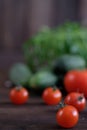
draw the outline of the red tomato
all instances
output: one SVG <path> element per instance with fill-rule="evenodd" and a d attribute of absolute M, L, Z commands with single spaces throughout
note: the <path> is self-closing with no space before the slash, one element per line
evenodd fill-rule
<path fill-rule="evenodd" d="M 85 70 L 81 70 L 87 74 L 87 69 L 83 69 Z"/>
<path fill-rule="evenodd" d="M 56 105 L 60 102 L 62 98 L 62 94 L 60 90 L 56 88 L 57 89 L 51 88 L 53 87 L 50 87 L 46 88 L 43 92 L 42 97 L 45 103 L 49 105 Z"/>
<path fill-rule="evenodd" d="M 66 106 L 65 106 L 58 111 L 56 115 L 56 119 L 58 124 L 62 127 L 66 128 L 70 128 L 74 127 L 77 123 L 79 118 L 79 114 L 76 108 L 72 106 L 68 105 Z"/>
<path fill-rule="evenodd" d="M 74 90 L 78 87 L 76 87 L 77 85 L 75 81 L 76 81 L 76 78 L 79 72 L 75 70 L 74 71 L 70 71 L 65 75 L 64 80 L 65 89 L 69 92 L 76 91 Z"/>
<path fill-rule="evenodd" d="M 78 92 L 83 93 L 86 98 L 87 96 L 87 73 L 85 71 L 81 71 L 76 70 L 72 71 L 71 71 L 66 74 L 64 80 L 65 90 L 66 88 L 67 92 Z"/>
<path fill-rule="evenodd" d="M 25 88 L 21 87 L 17 86 L 19 87 L 13 88 L 11 89 L 10 94 L 10 99 L 12 103 L 20 105 L 21 104 L 23 104 L 28 100 L 29 94 L 27 90 Z"/>
<path fill-rule="evenodd" d="M 85 109 L 86 105 L 86 101 L 85 97 L 81 94 L 76 92 L 73 92 L 69 94 L 65 97 L 64 102 L 66 104 L 71 105 L 75 107 L 76 107 L 79 112 Z"/>

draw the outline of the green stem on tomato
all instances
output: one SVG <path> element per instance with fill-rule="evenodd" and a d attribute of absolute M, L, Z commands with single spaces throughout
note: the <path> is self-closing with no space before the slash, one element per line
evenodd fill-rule
<path fill-rule="evenodd" d="M 62 108 L 67 105 L 63 103 L 65 102 L 61 102 L 56 106 L 58 110 L 59 109 Z"/>
<path fill-rule="evenodd" d="M 79 102 L 80 101 L 84 98 L 84 94 L 80 94 L 82 95 L 78 97 Z"/>
<path fill-rule="evenodd" d="M 53 91 L 56 91 L 57 87 L 55 85 L 53 88 Z"/>
<path fill-rule="evenodd" d="M 18 91 L 20 91 L 22 87 L 23 86 L 19 85 L 14 88 Z"/>

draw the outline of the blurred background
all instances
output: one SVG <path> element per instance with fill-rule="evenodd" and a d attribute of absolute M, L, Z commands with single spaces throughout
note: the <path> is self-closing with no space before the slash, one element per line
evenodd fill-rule
<path fill-rule="evenodd" d="M 66 21 L 76 21 L 80 23 L 81 25 L 86 26 L 87 24 L 87 0 L 0 0 L 0 82 L 3 82 L 3 80 L 7 79 L 7 74 L 9 69 L 13 63 L 20 61 L 24 61 L 22 50 L 21 48 L 24 42 L 37 32 L 42 26 L 46 25 L 52 28 L 60 25 Z"/>

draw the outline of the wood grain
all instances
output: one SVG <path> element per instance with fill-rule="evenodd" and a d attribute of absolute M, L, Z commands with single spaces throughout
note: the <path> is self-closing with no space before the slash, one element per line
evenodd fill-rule
<path fill-rule="evenodd" d="M 3 70 L 5 73 L 4 80 L 7 77 L 9 69 L 13 63 L 17 62 L 21 62 L 24 61 L 23 53 L 22 50 L 22 46 L 25 41 L 32 35 L 36 32 L 44 25 L 49 25 L 47 26 L 53 27 L 57 26 L 62 23 L 66 20 L 68 19 L 73 20 L 77 20 L 78 13 L 77 11 L 79 4 L 76 3 L 80 3 L 75 0 L 64 0 L 66 1 L 60 0 L 54 0 L 56 1 L 50 0 L 37 0 L 37 2 L 34 0 L 0 0 L 0 81 L 3 82 L 2 80 Z M 73 5 L 73 9 L 72 7 Z M 75 8 L 75 12 L 74 10 Z"/>
<path fill-rule="evenodd" d="M 64 130 L 63 128 L 59 127 L 59 126 L 56 122 L 56 113 L 57 111 L 56 106 L 48 106 L 44 104 L 41 98 L 42 97 L 32 97 L 32 94 L 31 96 L 27 103 L 25 105 L 17 106 L 16 106 L 10 103 L 9 96 L 8 97 L 9 90 L 5 88 L 0 88 L 0 130 L 45 130 Z M 77 125 L 73 128 L 70 130 L 78 130 L 76 129 L 82 130 L 86 130 L 87 128 L 87 107 L 80 115 L 80 119 Z"/>
<path fill-rule="evenodd" d="M 54 0 L 56 1 L 50 0 L 37 0 L 37 2 L 34 0 L 0 0 L 0 50 L 1 48 L 2 47 L 12 49 L 14 50 L 14 48 L 20 48 L 23 43 L 40 28 L 44 25 L 49 25 L 47 26 L 53 27 L 58 25 L 62 23 L 67 20 L 71 20 L 76 21 L 78 18 L 78 12 L 79 2 L 75 0 L 64 0 L 66 1 L 60 0 Z"/>
<path fill-rule="evenodd" d="M 52 130 L 63 130 L 63 128 L 62 128 L 57 125 L 55 117 L 56 113 L 56 107 L 47 106 L 43 104 L 43 102 L 41 98 L 33 97 L 31 96 L 29 100 L 26 104 L 22 106 L 18 106 L 12 105 L 9 99 L 9 90 L 5 88 L 4 87 L 4 82 L 8 79 L 8 75 L 9 69 L 13 63 L 18 62 L 24 62 L 23 54 L 21 50 L 21 47 L 25 40 L 27 39 L 38 30 L 41 26 L 45 24 L 50 26 L 53 27 L 58 25 L 68 19 L 73 20 L 78 20 L 78 15 L 79 1 L 73 0 L 54 0 L 56 1 L 48 0 L 41 0 L 37 0 L 37 3 L 33 0 L 0 0 L 0 130 Z M 86 130 L 87 128 L 87 107 L 84 112 L 81 113 L 79 122 L 76 127 L 71 130 Z M 86 15 L 84 14 L 82 18 L 84 19 L 84 16 L 86 20 Z"/>

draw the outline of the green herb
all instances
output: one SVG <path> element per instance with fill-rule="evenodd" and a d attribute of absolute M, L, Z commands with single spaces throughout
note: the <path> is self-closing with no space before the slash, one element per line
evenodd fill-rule
<path fill-rule="evenodd" d="M 51 66 L 54 61 L 59 55 L 66 54 L 76 54 L 80 55 L 86 59 L 87 61 L 87 30 L 79 25 L 78 23 L 68 22 L 56 28 L 51 29 L 46 27 L 44 27 L 35 35 L 26 42 L 24 43 L 23 48 L 24 52 L 24 56 L 27 62 L 27 63 L 32 70 L 35 71 L 42 67 L 51 68 Z"/>

